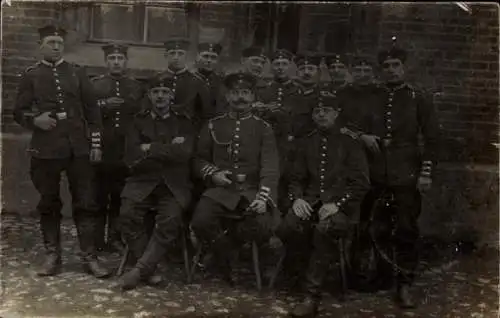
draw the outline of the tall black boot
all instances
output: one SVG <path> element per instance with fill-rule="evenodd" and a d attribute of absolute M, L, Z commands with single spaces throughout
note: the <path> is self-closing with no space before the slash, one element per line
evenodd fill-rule
<path fill-rule="evenodd" d="M 95 230 L 95 240 L 96 250 L 99 251 L 104 251 L 106 247 L 106 239 L 105 241 L 106 233 L 107 213 L 107 209 L 101 209 L 97 218 Z"/>
<path fill-rule="evenodd" d="M 120 285 L 123 290 L 128 290 L 136 288 L 139 283 L 144 280 L 154 285 L 158 284 L 162 280 L 158 276 L 154 275 L 157 266 L 164 256 L 166 252 L 166 248 L 156 240 L 154 236 L 153 236 L 144 252 L 133 269 L 121 277 L 120 281 Z"/>
<path fill-rule="evenodd" d="M 122 241 L 121 234 L 119 230 L 118 223 L 118 214 L 114 211 L 109 211 L 108 218 L 108 232 L 107 243 L 109 248 L 113 251 L 118 252 L 122 254 L 125 250 L 125 247 Z"/>
<path fill-rule="evenodd" d="M 51 276 L 55 275 L 59 273 L 61 269 L 61 256 L 60 233 L 60 216 L 57 216 L 49 214 L 41 214 L 40 221 L 40 225 L 46 254 L 44 262 L 42 266 L 38 272 L 37 270 L 37 276 Z"/>
<path fill-rule="evenodd" d="M 97 278 L 104 278 L 109 277 L 111 273 L 101 265 L 99 263 L 96 253 L 94 228 L 96 221 L 96 217 L 86 214 L 82 211 L 74 211 L 74 218 L 78 236 L 81 252 L 82 264 L 85 271 Z"/>

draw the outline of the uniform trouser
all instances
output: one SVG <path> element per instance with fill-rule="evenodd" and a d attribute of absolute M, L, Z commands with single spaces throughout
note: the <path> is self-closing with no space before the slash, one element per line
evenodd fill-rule
<path fill-rule="evenodd" d="M 127 173 L 127 169 L 124 165 L 116 164 L 99 164 L 96 169 L 96 180 L 97 202 L 99 209 L 99 220 L 96 229 L 96 237 L 98 246 L 103 247 L 105 243 L 105 229 L 107 223 L 108 229 L 108 242 L 112 240 L 120 241 L 120 234 L 119 234 L 117 222 L 120 211 L 121 197 L 121 193 L 124 186 Z"/>
<path fill-rule="evenodd" d="M 272 218 L 269 213 L 257 215 L 246 216 L 242 218 L 238 216 L 238 212 L 245 208 L 242 206 L 236 208 L 236 211 L 230 211 L 221 204 L 207 197 L 202 197 L 196 208 L 191 222 L 191 226 L 197 238 L 199 238 L 202 244 L 210 248 L 213 252 L 215 257 L 221 262 L 221 266 L 227 264 L 229 254 L 235 247 L 244 242 L 255 241 L 258 245 L 266 242 L 272 235 Z"/>
<path fill-rule="evenodd" d="M 182 222 L 183 210 L 172 193 L 164 183 L 160 183 L 144 200 L 138 202 L 125 197 L 123 198 L 119 220 L 121 233 L 125 241 L 133 255 L 138 260 L 136 266 L 140 268 L 144 273 L 152 272 L 165 253 L 168 245 L 178 238 L 182 227 Z M 148 238 L 144 221 L 144 216 L 151 211 L 152 206 L 156 208 L 155 226 L 150 240 Z"/>
<path fill-rule="evenodd" d="M 418 264 L 418 241 L 419 235 L 418 220 L 421 210 L 421 195 L 415 185 L 407 186 L 394 186 L 386 188 L 384 185 L 372 182 L 372 187 L 364 199 L 362 206 L 362 222 L 366 222 L 369 217 L 369 214 L 377 200 L 383 193 L 384 188 L 393 193 L 394 202 L 393 204 L 395 216 L 395 234 L 392 247 L 390 242 L 390 234 L 382 235 L 382 239 L 377 244 L 384 254 L 390 258 L 392 248 L 394 246 L 395 258 L 395 262 L 398 266 L 396 279 L 398 284 L 411 284 L 415 276 L 414 274 Z M 392 266 L 384 260 L 379 266 L 383 275 L 392 270 Z M 390 219 L 384 217 L 383 213 L 375 211 L 375 220 L 377 220 L 377 215 L 381 215 L 382 220 L 379 222 L 390 223 Z M 392 224 L 381 224 L 375 226 L 382 226 L 387 230 L 384 232 L 390 232 L 392 228 Z"/>
<path fill-rule="evenodd" d="M 312 249 L 306 273 L 306 278 L 303 287 L 308 294 L 314 298 L 319 299 L 321 295 L 321 290 L 322 286 L 331 264 L 335 261 L 339 259 L 340 252 L 337 248 L 337 242 L 339 238 L 347 236 L 352 229 L 352 225 L 348 217 L 343 212 L 339 212 L 334 215 L 324 220 L 320 220 L 313 226 L 312 241 Z M 298 223 L 303 222 L 312 222 L 310 221 L 298 221 Z"/>
<path fill-rule="evenodd" d="M 73 217 L 77 231 L 82 257 L 85 260 L 95 257 L 95 241 L 94 230 L 98 213 L 97 206 L 95 200 L 95 190 L 93 186 L 93 182 L 94 172 L 87 156 L 81 156 L 77 157 L 70 157 L 62 159 L 45 159 L 31 158 L 31 164 L 30 173 L 33 184 L 41 196 L 37 209 L 40 214 L 40 223 L 45 249 L 48 254 L 54 254 L 60 257 L 61 248 L 60 245 L 60 221 L 62 217 L 61 212 L 62 204 L 60 196 L 60 187 L 61 173 L 66 172 L 69 184 L 69 189 L 72 197 Z"/>
<path fill-rule="evenodd" d="M 276 234 L 282 241 L 286 249 L 286 255 L 285 268 L 290 275 L 295 276 L 300 276 L 304 268 L 307 266 L 310 255 L 312 242 L 312 238 L 314 222 L 307 220 L 303 220 L 298 217 L 290 210 L 284 217 L 281 223 L 276 230 Z"/>

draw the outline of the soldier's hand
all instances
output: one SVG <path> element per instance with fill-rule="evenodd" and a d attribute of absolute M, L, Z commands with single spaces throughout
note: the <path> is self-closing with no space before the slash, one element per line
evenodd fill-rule
<path fill-rule="evenodd" d="M 93 163 L 97 163 L 101 161 L 102 159 L 102 150 L 97 148 L 93 148 L 95 149 L 91 149 L 90 154 L 90 161 Z"/>
<path fill-rule="evenodd" d="M 309 219 L 313 210 L 309 203 L 302 199 L 296 199 L 293 204 L 292 209 L 296 216 L 297 216 L 302 219 Z"/>
<path fill-rule="evenodd" d="M 185 139 L 185 137 L 181 137 L 183 136 L 179 137 L 176 137 L 172 139 L 172 144 L 180 144 L 184 143 Z"/>
<path fill-rule="evenodd" d="M 418 179 L 417 186 L 418 189 L 423 192 L 427 191 L 431 188 L 432 184 L 432 179 L 429 177 L 424 176 L 420 176 Z"/>
<path fill-rule="evenodd" d="M 360 138 L 363 142 L 365 145 L 371 152 L 376 153 L 380 152 L 380 151 L 378 143 L 380 139 L 378 136 L 364 134 L 360 136 Z"/>
<path fill-rule="evenodd" d="M 334 215 L 334 214 L 338 213 L 339 209 L 337 205 L 334 203 L 327 203 L 329 204 L 324 204 L 320 209 L 318 213 L 319 213 L 319 219 L 322 220 L 323 220 Z"/>
<path fill-rule="evenodd" d="M 57 124 L 57 120 L 51 117 L 50 116 L 50 112 L 45 112 L 40 115 L 34 118 L 33 120 L 33 124 L 37 127 L 43 130 L 47 131 L 53 129 Z"/>
<path fill-rule="evenodd" d="M 146 152 L 150 150 L 151 146 L 151 144 L 141 144 L 140 147 L 141 151 Z"/>
<path fill-rule="evenodd" d="M 249 209 L 256 212 L 256 213 L 261 214 L 266 212 L 266 204 L 264 201 L 257 199 L 250 204 Z"/>
<path fill-rule="evenodd" d="M 229 185 L 233 182 L 227 177 L 232 174 L 230 171 L 224 170 L 225 171 L 220 171 L 213 174 L 212 177 L 213 182 L 218 186 L 224 186 Z"/>

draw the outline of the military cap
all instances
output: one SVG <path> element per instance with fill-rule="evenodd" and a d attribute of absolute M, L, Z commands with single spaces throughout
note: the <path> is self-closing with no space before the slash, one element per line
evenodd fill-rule
<path fill-rule="evenodd" d="M 324 55 L 325 63 L 329 68 L 331 65 L 338 64 L 343 64 L 347 66 L 349 63 L 347 58 L 348 57 L 344 55 L 339 53 L 335 53 L 333 54 L 329 54 L 325 56 Z"/>
<path fill-rule="evenodd" d="M 241 88 L 253 88 L 256 84 L 257 80 L 256 77 L 251 74 L 243 72 L 238 72 L 236 73 L 232 73 L 225 76 L 224 80 L 224 84 L 228 89 Z"/>
<path fill-rule="evenodd" d="M 149 89 L 160 87 L 165 87 L 171 90 L 174 90 L 174 83 L 173 79 L 166 77 L 167 78 L 163 78 L 159 76 L 154 76 L 149 79 L 147 83 Z"/>
<path fill-rule="evenodd" d="M 300 54 L 302 55 L 297 55 L 294 62 L 295 62 L 296 66 L 298 67 L 309 64 L 319 66 L 321 62 L 321 57 L 317 55 L 305 54 Z"/>
<path fill-rule="evenodd" d="M 397 47 L 396 42 L 396 38 L 395 35 L 392 39 L 393 43 L 391 48 L 384 50 L 380 51 L 378 55 L 378 60 L 379 64 L 381 64 L 388 59 L 398 59 L 403 63 L 406 61 L 407 53 L 404 49 Z"/>
<path fill-rule="evenodd" d="M 222 50 L 222 46 L 218 43 L 203 42 L 205 43 L 200 43 L 198 46 L 198 51 L 201 52 L 212 52 L 217 54 L 218 56 Z"/>
<path fill-rule="evenodd" d="M 267 58 L 265 51 L 263 47 L 253 46 L 248 48 L 247 48 L 242 51 L 242 56 L 246 58 L 249 57 L 255 56 L 259 56 L 265 58 Z"/>
<path fill-rule="evenodd" d="M 188 50 L 190 45 L 190 41 L 188 39 L 182 38 L 174 38 L 176 39 L 171 39 L 165 42 L 164 44 L 167 51 L 174 50 L 183 50 L 187 51 Z"/>
<path fill-rule="evenodd" d="M 38 29 L 38 30 L 40 37 L 40 39 L 42 39 L 48 36 L 59 36 L 63 37 L 65 36 L 67 32 L 61 27 L 60 27 L 53 25 L 47 25 L 45 26 Z"/>
<path fill-rule="evenodd" d="M 278 49 L 273 53 L 271 57 L 271 61 L 278 59 L 286 59 L 292 61 L 293 59 L 293 54 L 287 50 L 283 49 Z"/>
<path fill-rule="evenodd" d="M 116 53 L 120 53 L 126 56 L 127 56 L 128 48 L 127 46 L 119 44 L 109 44 L 102 46 L 105 56 Z"/>

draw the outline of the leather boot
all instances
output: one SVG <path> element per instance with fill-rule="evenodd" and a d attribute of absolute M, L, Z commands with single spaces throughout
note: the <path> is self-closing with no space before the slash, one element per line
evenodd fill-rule
<path fill-rule="evenodd" d="M 106 245 L 105 236 L 106 228 L 107 210 L 101 210 L 98 215 L 97 218 L 95 230 L 95 234 L 94 241 L 95 239 L 96 250 L 100 252 L 104 251 L 106 249 Z"/>
<path fill-rule="evenodd" d="M 107 240 L 108 246 L 111 252 L 117 252 L 121 254 L 125 251 L 125 247 L 119 230 L 118 219 L 119 209 L 116 213 L 112 208 L 108 215 L 108 233 Z"/>
<path fill-rule="evenodd" d="M 416 307 L 414 300 L 410 292 L 410 285 L 408 284 L 402 284 L 398 286 L 396 296 L 396 302 L 399 306 L 400 308 L 405 309 L 411 309 Z"/>
<path fill-rule="evenodd" d="M 84 215 L 82 211 L 74 210 L 74 218 L 82 256 L 82 263 L 84 271 L 98 278 L 105 278 L 110 276 L 111 272 L 100 265 L 96 255 L 95 240 L 95 233 L 94 229 L 96 218 L 88 214 Z"/>
<path fill-rule="evenodd" d="M 58 274 L 61 270 L 61 264 L 62 266 L 61 258 L 60 235 L 60 217 L 52 215 L 42 214 L 40 220 L 40 225 L 45 249 L 46 253 L 45 259 L 42 266 L 37 272 L 37 276 L 53 276 Z"/>
<path fill-rule="evenodd" d="M 314 317 L 318 314 L 318 310 L 319 302 L 318 300 L 310 296 L 306 296 L 302 302 L 294 307 L 290 313 L 292 317 Z"/>
<path fill-rule="evenodd" d="M 164 257 L 166 252 L 166 248 L 158 241 L 154 235 L 153 235 L 148 244 L 145 251 L 142 256 L 137 262 L 136 268 L 138 268 L 140 272 L 141 276 L 148 284 L 153 285 L 159 285 L 163 280 L 162 275 L 156 275 L 155 272 L 159 263 Z"/>
<path fill-rule="evenodd" d="M 119 284 L 120 288 L 125 291 L 134 289 L 138 286 L 142 279 L 141 273 L 139 269 L 137 268 L 133 268 L 133 269 L 129 271 L 122 276 L 120 277 Z"/>

